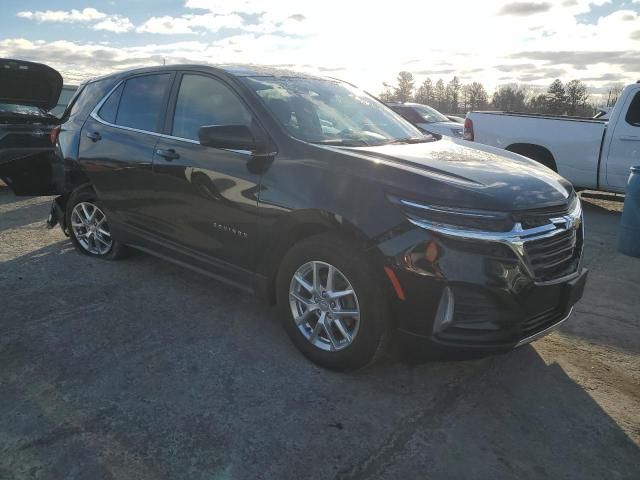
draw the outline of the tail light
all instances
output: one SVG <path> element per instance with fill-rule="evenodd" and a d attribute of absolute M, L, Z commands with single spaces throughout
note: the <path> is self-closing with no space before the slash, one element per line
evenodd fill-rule
<path fill-rule="evenodd" d="M 49 136 L 51 143 L 51 144 L 55 146 L 61 129 L 60 126 L 55 126 L 57 127 L 52 128 L 50 132 Z"/>
<path fill-rule="evenodd" d="M 463 137 L 465 140 L 474 141 L 474 136 L 473 123 L 471 119 L 469 118 L 465 118 L 464 127 L 464 133 Z"/>

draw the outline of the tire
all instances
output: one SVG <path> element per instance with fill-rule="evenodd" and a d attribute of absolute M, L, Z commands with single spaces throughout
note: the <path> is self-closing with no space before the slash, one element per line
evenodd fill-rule
<path fill-rule="evenodd" d="M 335 235 L 323 234 L 306 239 L 295 245 L 285 254 L 276 278 L 276 292 L 279 315 L 289 336 L 298 349 L 309 359 L 321 367 L 339 371 L 353 371 L 374 363 L 385 351 L 390 339 L 389 300 L 376 272 L 363 254 L 346 241 Z M 333 289 L 326 283 L 331 266 L 333 275 Z M 313 286 L 314 268 L 317 272 L 320 289 Z M 355 293 L 345 295 L 350 289 Z M 319 327 L 322 317 L 325 322 Z M 357 311 L 360 315 L 349 315 Z M 336 298 L 332 295 L 344 295 Z"/>
<path fill-rule="evenodd" d="M 112 238 L 108 224 L 108 220 L 100 206 L 96 194 L 89 190 L 82 190 L 73 194 L 68 202 L 65 214 L 70 238 L 75 248 L 82 254 L 97 258 L 108 260 L 115 260 L 123 257 L 127 251 L 125 246 Z"/>

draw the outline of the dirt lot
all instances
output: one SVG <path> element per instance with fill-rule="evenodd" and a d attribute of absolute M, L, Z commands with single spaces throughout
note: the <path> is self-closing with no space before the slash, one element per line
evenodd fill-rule
<path fill-rule="evenodd" d="M 640 479 L 640 260 L 616 253 L 615 242 L 620 203 L 592 200 L 585 204 L 587 228 L 586 263 L 591 270 L 586 295 L 573 317 L 558 332 L 510 354 L 470 361 L 406 364 L 395 353 L 373 368 L 350 376 L 317 369 L 294 350 L 271 310 L 255 299 L 209 279 L 140 253 L 123 262 L 102 262 L 77 254 L 59 229 L 44 229 L 50 198 L 15 198 L 5 187 L 0 191 L 0 479 L 252 479 L 257 478 L 428 479 Z"/>

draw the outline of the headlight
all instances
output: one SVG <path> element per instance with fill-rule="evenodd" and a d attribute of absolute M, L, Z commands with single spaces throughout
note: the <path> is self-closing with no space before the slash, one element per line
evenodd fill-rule
<path fill-rule="evenodd" d="M 451 207 L 421 203 L 389 196 L 390 200 L 401 207 L 411 222 L 428 229 L 439 230 L 443 228 L 455 230 L 473 230 L 489 232 L 508 232 L 513 228 L 514 222 L 509 212 L 499 212 Z"/>

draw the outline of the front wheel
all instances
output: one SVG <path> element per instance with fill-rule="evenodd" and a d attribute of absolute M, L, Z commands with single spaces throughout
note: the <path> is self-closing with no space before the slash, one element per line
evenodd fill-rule
<path fill-rule="evenodd" d="M 87 191 L 83 191 L 74 195 L 69 203 L 67 210 L 67 222 L 71 240 L 76 249 L 85 255 L 112 260 L 119 258 L 123 255 L 125 246 L 113 239 L 106 214 L 100 207 L 94 193 Z"/>
<path fill-rule="evenodd" d="M 321 235 L 306 240 L 296 245 L 285 255 L 277 278 L 277 292 L 279 309 L 286 331 L 299 350 L 315 363 L 326 368 L 347 371 L 364 367 L 379 358 L 384 351 L 389 334 L 388 309 L 386 296 L 374 271 L 357 250 L 344 240 L 327 235 Z"/>

